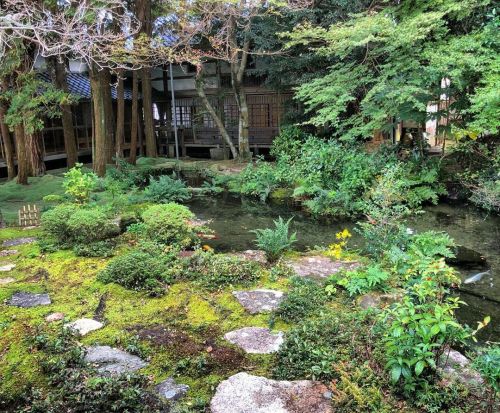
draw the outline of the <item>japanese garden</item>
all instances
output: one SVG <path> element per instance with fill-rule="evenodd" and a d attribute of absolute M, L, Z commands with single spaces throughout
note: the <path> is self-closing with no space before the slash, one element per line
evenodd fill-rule
<path fill-rule="evenodd" d="M 6 0 L 0 2 L 0 413 L 394 413 L 491 413 L 500 411 L 500 11 L 492 0 Z"/>

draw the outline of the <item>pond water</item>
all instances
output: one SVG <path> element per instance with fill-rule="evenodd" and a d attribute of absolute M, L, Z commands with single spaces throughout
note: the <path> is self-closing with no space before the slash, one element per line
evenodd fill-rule
<path fill-rule="evenodd" d="M 491 323 L 480 335 L 481 340 L 500 341 L 500 217 L 488 215 L 470 206 L 441 204 L 425 208 L 425 213 L 412 219 L 408 225 L 417 231 L 434 230 L 447 232 L 458 245 L 477 252 L 486 259 L 484 264 L 472 264 L 456 266 L 464 280 L 479 272 L 489 271 L 478 282 L 462 284 L 460 294 L 463 301 L 468 303 L 457 312 L 459 319 L 473 327 L 488 314 L 492 317 Z M 223 196 L 212 198 L 196 198 L 189 205 L 191 209 L 199 218 L 212 220 L 210 227 L 215 230 L 218 238 L 207 242 L 218 251 L 238 251 L 255 248 L 253 229 L 270 227 L 279 216 L 285 219 L 293 217 L 292 231 L 297 232 L 298 241 L 293 247 L 302 251 L 319 246 L 325 246 L 335 241 L 335 233 L 347 227 L 354 234 L 349 247 L 357 248 L 362 245 L 362 240 L 352 230 L 356 224 L 349 221 L 320 221 L 312 218 L 302 211 L 292 206 L 263 204 L 255 201 L 224 194 Z"/>

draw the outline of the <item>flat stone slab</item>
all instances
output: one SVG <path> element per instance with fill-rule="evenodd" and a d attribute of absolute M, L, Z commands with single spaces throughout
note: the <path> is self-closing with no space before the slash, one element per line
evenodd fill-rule
<path fill-rule="evenodd" d="M 160 396 L 170 401 L 174 401 L 179 399 L 183 397 L 187 392 L 189 390 L 189 386 L 184 384 L 180 384 L 176 383 L 174 379 L 170 377 L 156 386 L 156 390 Z"/>
<path fill-rule="evenodd" d="M 0 253 L 0 257 L 4 257 L 14 255 L 18 253 L 18 250 L 10 249 L 6 249 L 8 250 L 1 250 Z"/>
<path fill-rule="evenodd" d="M 17 238 L 6 240 L 2 243 L 3 248 L 4 247 L 9 247 L 21 245 L 28 244 L 32 243 L 36 241 L 36 237 L 23 237 L 21 238 Z"/>
<path fill-rule="evenodd" d="M 5 277 L 7 278 L 0 278 L 0 285 L 4 285 L 17 281 L 14 278 L 10 277 Z"/>
<path fill-rule="evenodd" d="M 29 308 L 38 306 L 49 305 L 51 304 L 51 300 L 48 294 L 44 293 L 40 294 L 31 293 L 27 292 L 19 292 L 14 294 L 8 302 L 7 301 L 8 305 L 20 307 L 25 308 Z"/>
<path fill-rule="evenodd" d="M 272 333 L 268 328 L 254 327 L 245 327 L 234 331 L 228 332 L 224 337 L 226 340 L 242 348 L 246 353 L 257 354 L 269 354 L 278 351 L 284 340 L 283 336 L 283 332 Z"/>
<path fill-rule="evenodd" d="M 372 292 L 374 293 L 368 293 L 361 296 L 357 299 L 357 303 L 360 307 L 364 309 L 373 308 L 380 308 L 384 307 L 389 306 L 394 303 L 401 301 L 404 294 L 403 292 L 387 293 L 383 294 L 383 293 Z"/>
<path fill-rule="evenodd" d="M 235 291 L 232 293 L 241 305 L 251 314 L 264 313 L 276 310 L 284 297 L 284 293 L 281 291 L 265 289 L 256 289 L 249 291 Z"/>
<path fill-rule="evenodd" d="M 459 352 L 451 349 L 445 351 L 438 362 L 438 368 L 441 373 L 466 385 L 476 387 L 483 384 L 483 380 L 480 374 L 470 366 L 470 361 L 463 355 Z"/>
<path fill-rule="evenodd" d="M 294 381 L 276 381 L 242 372 L 232 376 L 219 384 L 210 405 L 211 413 L 332 413 L 329 389 L 322 383 L 308 380 Z"/>
<path fill-rule="evenodd" d="M 16 265 L 14 264 L 5 264 L 7 265 L 0 266 L 0 272 L 6 272 L 10 271 L 16 267 Z"/>
<path fill-rule="evenodd" d="M 228 254 L 242 259 L 244 259 L 249 261 L 253 261 L 264 265 L 267 263 L 267 259 L 264 251 L 258 250 L 245 250 L 245 251 Z"/>
<path fill-rule="evenodd" d="M 318 255 L 316 256 L 305 256 L 297 259 L 289 260 L 287 263 L 294 271 L 298 276 L 319 279 L 325 279 L 334 274 L 342 270 L 346 270 L 350 271 L 355 269 L 361 265 L 356 262 L 335 261 L 325 256 Z"/>
<path fill-rule="evenodd" d="M 93 346 L 88 348 L 84 360 L 96 366 L 98 372 L 104 375 L 117 375 L 134 372 L 149 365 L 139 357 L 118 349 L 107 346 Z"/>
<path fill-rule="evenodd" d="M 70 329 L 76 332 L 82 336 L 86 335 L 92 331 L 98 330 L 104 326 L 104 324 L 98 321 L 91 319 L 86 318 L 82 318 L 70 323 L 66 324 L 65 323 L 65 327 Z"/>
<path fill-rule="evenodd" d="M 65 315 L 64 313 L 60 312 L 55 312 L 57 313 L 52 313 L 46 316 L 45 319 L 48 323 L 59 321 L 64 319 Z"/>

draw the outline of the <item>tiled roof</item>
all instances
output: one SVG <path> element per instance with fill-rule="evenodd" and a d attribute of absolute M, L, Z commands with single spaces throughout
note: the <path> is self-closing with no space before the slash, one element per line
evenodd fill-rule
<path fill-rule="evenodd" d="M 67 73 L 67 78 L 68 88 L 70 93 L 77 96 L 81 99 L 91 99 L 91 93 L 90 80 L 88 74 L 82 73 L 71 73 Z M 37 74 L 41 79 L 48 82 L 52 82 L 50 75 L 46 72 L 41 72 Z M 132 92 L 129 88 L 125 87 L 124 96 L 126 100 L 132 100 Z M 116 85 L 110 85 L 111 89 L 112 99 L 116 100 L 117 96 L 116 89 Z"/>

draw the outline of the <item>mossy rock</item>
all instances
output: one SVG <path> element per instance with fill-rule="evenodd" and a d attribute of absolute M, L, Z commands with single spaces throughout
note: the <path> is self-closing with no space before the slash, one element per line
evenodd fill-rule
<path fill-rule="evenodd" d="M 289 188 L 277 188 L 271 192 L 269 196 L 272 201 L 278 202 L 282 202 L 288 199 L 292 198 L 293 192 L 293 190 Z"/>

